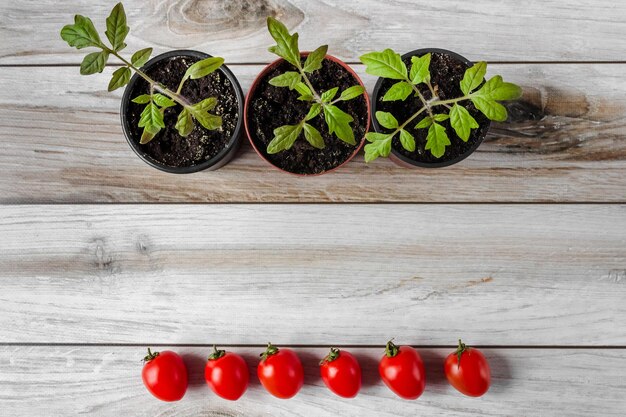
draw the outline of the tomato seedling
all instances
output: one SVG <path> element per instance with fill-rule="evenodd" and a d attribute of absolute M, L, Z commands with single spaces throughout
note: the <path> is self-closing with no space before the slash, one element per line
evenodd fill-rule
<path fill-rule="evenodd" d="M 329 353 L 320 363 L 320 370 L 322 379 L 328 388 L 337 395 L 346 398 L 351 398 L 356 397 L 361 387 L 361 369 L 357 360 L 351 353 L 335 348 L 331 348 Z"/>
<path fill-rule="evenodd" d="M 490 367 L 486 358 L 478 349 L 472 348 L 466 345 L 459 338 L 459 344 L 457 350 L 449 354 L 445 360 L 444 369 L 447 378 L 450 384 L 460 392 L 468 396 L 477 397 L 481 396 L 487 392 L 491 383 Z"/>
<path fill-rule="evenodd" d="M 170 402 L 177 401 L 183 398 L 188 386 L 188 376 L 186 367 L 181 357 L 176 353 L 171 351 L 153 352 L 148 347 L 148 354 L 144 359 L 145 363 L 142 370 L 142 379 L 146 387 L 150 393 L 160 400 Z"/>
<path fill-rule="evenodd" d="M 233 401 L 237 400 L 244 394 L 247 389 L 249 380 L 249 370 L 245 361 L 241 356 L 231 352 L 227 352 L 223 350 L 219 350 L 214 345 L 214 351 L 209 357 L 205 367 L 205 380 L 213 392 L 222 398 Z"/>
<path fill-rule="evenodd" d="M 386 346 L 385 353 L 379 364 L 379 372 L 382 380 L 389 388 L 401 398 L 413 400 L 418 398 L 423 392 L 425 387 L 425 371 L 423 362 L 418 352 L 410 346 L 397 346 L 390 340 Z"/>
<path fill-rule="evenodd" d="M 302 387 L 304 383 L 304 372 L 302 364 L 299 358 L 295 352 L 289 349 L 280 349 L 269 343 L 266 351 L 261 354 L 261 360 L 258 366 L 257 371 L 258 378 L 265 389 L 271 394 L 278 398 L 287 399 L 296 395 Z"/>

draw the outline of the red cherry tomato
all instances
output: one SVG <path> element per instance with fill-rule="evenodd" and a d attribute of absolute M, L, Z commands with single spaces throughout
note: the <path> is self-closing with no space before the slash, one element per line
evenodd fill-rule
<path fill-rule="evenodd" d="M 148 355 L 144 358 L 145 364 L 142 370 L 142 377 L 144 384 L 150 393 L 160 400 L 170 402 L 182 399 L 188 387 L 188 377 L 186 367 L 182 359 L 177 353 L 170 351 L 156 352 L 152 352 L 148 348 Z"/>
<path fill-rule="evenodd" d="M 303 367 L 296 353 L 289 349 L 279 349 L 270 343 L 265 352 L 261 355 L 262 359 L 259 364 L 257 370 L 258 377 L 262 385 L 268 392 L 277 397 L 283 399 L 287 399 L 295 396 L 302 387 L 304 382 L 304 372 Z"/>
<path fill-rule="evenodd" d="M 456 351 L 450 354 L 445 360 L 444 369 L 447 378 L 450 384 L 459 391 L 467 396 L 478 397 L 486 393 L 490 386 L 491 381 L 490 368 L 487 360 L 483 354 L 478 350 L 467 346 L 459 339 L 459 345 Z"/>
<path fill-rule="evenodd" d="M 218 350 L 214 345 L 214 351 L 209 357 L 205 367 L 205 380 L 213 392 L 222 398 L 233 401 L 237 400 L 243 395 L 247 388 L 249 380 L 249 372 L 248 367 L 244 359 L 235 353 Z"/>
<path fill-rule="evenodd" d="M 336 348 L 331 348 L 329 354 L 320 362 L 320 370 L 322 379 L 328 388 L 334 393 L 342 397 L 349 398 L 355 397 L 358 393 L 361 387 L 361 369 L 357 360 L 353 355 L 346 351 L 341 351 Z"/>
<path fill-rule="evenodd" d="M 385 354 L 382 358 L 379 364 L 379 372 L 382 379 L 389 388 L 400 397 L 406 399 L 416 399 L 423 393 L 425 386 L 425 371 L 423 362 L 418 352 L 413 348 L 409 346 L 403 346 L 399 347 L 389 341 L 386 346 Z"/>

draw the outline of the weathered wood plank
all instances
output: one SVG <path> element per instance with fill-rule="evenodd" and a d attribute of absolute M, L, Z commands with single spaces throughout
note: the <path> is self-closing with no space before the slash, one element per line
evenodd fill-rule
<path fill-rule="evenodd" d="M 208 337 L 220 343 L 255 344 L 267 341 L 294 344 L 376 344 L 398 335 L 415 344 L 451 344 L 458 335 L 484 345 L 626 345 L 626 335 L 619 323 L 626 312 L 626 205 L 271 205 L 81 205 L 45 206 L 0 206 L 0 341 L 20 343 L 206 343 Z"/>
<path fill-rule="evenodd" d="M 138 0 L 126 0 L 125 4 L 131 29 L 127 44 L 134 50 L 150 46 L 161 52 L 173 48 L 192 48 L 223 56 L 230 62 L 267 62 L 272 58 L 266 49 L 271 43 L 265 24 L 266 16 L 273 15 L 285 21 L 291 29 L 299 31 L 302 48 L 315 48 L 322 42 L 330 44 L 331 53 L 354 63 L 365 52 L 391 47 L 404 51 L 430 46 L 451 49 L 475 59 L 510 61 L 609 61 L 623 58 L 623 52 L 626 48 L 626 30 L 622 17 L 626 15 L 626 4 L 608 0 L 562 2 L 558 0 L 521 2 L 480 0 L 473 1 L 451 0 L 443 3 L 421 0 L 413 2 L 369 0 L 318 1 L 302 0 L 271 0 L 174 1 L 146 2 Z M 86 0 L 66 2 L 24 0 L 1 2 L 0 10 L 4 22 L 0 27 L 0 64 L 22 64 L 79 63 L 84 53 L 69 49 L 58 36 L 61 27 L 71 22 L 75 12 L 90 16 L 101 30 L 112 3 Z"/>
<path fill-rule="evenodd" d="M 537 415 L 546 416 L 622 416 L 626 406 L 624 370 L 626 366 L 626 356 L 623 350 L 482 349 L 491 362 L 493 383 L 491 390 L 479 400 L 463 397 L 446 383 L 442 370 L 443 357 L 453 349 L 420 349 L 428 371 L 426 392 L 416 401 L 400 400 L 378 380 L 376 364 L 382 353 L 381 349 L 350 349 L 360 360 L 364 373 L 364 386 L 359 396 L 351 400 L 340 399 L 328 391 L 319 377 L 317 363 L 328 349 L 297 349 L 305 364 L 306 384 L 297 396 L 289 400 L 278 400 L 266 393 L 256 379 L 255 369 L 261 348 L 233 348 L 245 357 L 251 369 L 251 387 L 239 401 L 233 403 L 217 398 L 205 385 L 202 372 L 209 348 L 176 348 L 183 356 L 190 370 L 191 386 L 183 400 L 174 404 L 162 403 L 152 398 L 143 387 L 140 377 L 141 360 L 145 349 L 137 347 L 0 347 L 0 397 L 5 417 L 88 415 L 96 417 L 115 416 L 263 416 L 353 416 L 413 416 L 417 415 L 470 416 L 480 415 L 501 416 Z"/>
<path fill-rule="evenodd" d="M 124 141 L 119 121 L 119 95 L 106 92 L 106 77 L 80 77 L 77 68 L 28 68 L 28 72 L 40 82 L 24 83 L 24 68 L 0 68 L 0 108 L 4 116 L 0 121 L 0 203 L 42 202 L 186 202 L 197 201 L 224 202 L 311 202 L 334 201 L 367 202 L 392 201 L 415 202 L 519 202 L 552 201 L 557 202 L 600 201 L 625 202 L 626 197 L 626 83 L 623 75 L 626 65 L 572 65 L 493 65 L 491 71 L 526 86 L 524 101 L 511 107 L 514 116 L 511 122 L 495 126 L 487 140 L 474 155 L 455 167 L 437 170 L 407 170 L 383 159 L 366 165 L 361 154 L 345 168 L 329 175 L 305 179 L 288 176 L 273 169 L 258 157 L 246 142 L 239 157 L 228 166 L 216 172 L 179 176 L 158 172 L 139 160 Z M 232 66 L 246 90 L 262 66 Z M 371 91 L 375 78 L 364 74 L 363 66 L 355 66 Z"/>

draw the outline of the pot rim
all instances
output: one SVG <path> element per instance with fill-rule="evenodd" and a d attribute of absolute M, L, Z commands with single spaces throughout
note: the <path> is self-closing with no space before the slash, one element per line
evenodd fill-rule
<path fill-rule="evenodd" d="M 198 172 L 216 166 L 216 170 L 228 161 L 236 151 L 242 139 L 244 98 L 243 92 L 237 79 L 230 69 L 223 63 L 218 70 L 222 72 L 231 83 L 235 92 L 238 108 L 239 117 L 233 133 L 226 147 L 213 157 L 198 164 L 185 167 L 176 167 L 164 164 L 156 160 L 142 150 L 140 144 L 133 139 L 130 133 L 130 126 L 127 115 L 128 106 L 131 100 L 130 95 L 133 87 L 140 77 L 136 72 L 125 88 L 121 102 L 120 113 L 122 128 L 126 139 L 130 146 L 140 159 L 149 165 L 155 168 L 165 172 L 177 174 L 186 174 Z M 181 56 L 187 56 L 200 59 L 208 58 L 213 56 L 200 51 L 180 49 L 166 52 L 158 55 L 150 59 L 141 69 L 145 70 L 165 59 Z"/>
<path fill-rule="evenodd" d="M 248 123 L 248 112 L 251 99 L 259 83 L 268 73 L 285 60 L 282 58 L 278 58 L 267 65 L 255 78 L 246 96 L 244 107 L 244 126 L 247 138 L 255 151 L 263 160 L 279 171 L 292 175 L 300 177 L 314 177 L 330 173 L 342 167 L 352 160 L 360 151 L 365 143 L 365 135 L 369 130 L 370 126 L 371 114 L 370 99 L 364 84 L 355 71 L 347 64 L 334 56 L 327 54 L 323 59 L 328 59 L 340 65 L 350 73 L 354 78 L 365 90 L 363 94 L 366 102 L 367 113 L 366 118 L 365 132 L 363 136 L 352 154 L 343 162 L 337 166 L 328 170 L 319 173 L 311 174 L 303 174 L 291 172 L 283 169 L 275 165 L 265 157 L 265 156 L 257 147 L 251 135 Z M 301 58 L 307 56 L 311 51 L 304 51 L 300 53 Z"/>
<path fill-rule="evenodd" d="M 417 161 L 406 156 L 397 151 L 392 147 L 389 157 L 393 162 L 401 166 L 406 167 L 442 168 L 453 165 L 465 159 L 475 152 L 475 151 L 483 142 L 490 127 L 491 121 L 489 121 L 484 134 L 476 140 L 475 144 L 464 153 L 452 159 L 446 161 L 429 163 Z M 449 50 L 438 48 L 420 48 L 406 53 L 402 55 L 402 59 L 414 56 L 420 56 L 429 53 L 443 53 L 449 55 L 471 67 L 474 63 L 461 55 L 455 52 Z M 376 114 L 379 93 L 385 78 L 379 77 L 372 93 L 372 114 Z M 378 122 L 374 116 L 372 119 L 372 125 L 375 132 L 384 133 Z"/>

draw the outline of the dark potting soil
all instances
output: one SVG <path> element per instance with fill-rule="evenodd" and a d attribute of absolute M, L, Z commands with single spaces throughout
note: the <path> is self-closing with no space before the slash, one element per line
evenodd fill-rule
<path fill-rule="evenodd" d="M 196 122 L 193 131 L 186 137 L 180 136 L 175 127 L 178 115 L 182 110 L 182 106 L 178 105 L 166 109 L 164 115 L 165 126 L 151 142 L 138 146 L 153 159 L 165 165 L 175 167 L 185 167 L 197 165 L 215 156 L 227 146 L 235 130 L 239 116 L 236 92 L 229 79 L 219 69 L 205 77 L 185 82 L 181 94 L 193 104 L 210 97 L 217 97 L 217 105 L 210 113 L 222 116 L 222 128 L 215 130 L 207 130 Z M 174 91 L 178 88 L 179 83 L 188 67 L 200 59 L 187 56 L 177 56 L 158 62 L 146 71 L 147 75 Z M 136 104 L 131 102 L 128 107 L 128 118 L 133 139 L 138 145 L 143 129 L 137 126 L 145 105 Z M 139 79 L 130 94 L 131 99 L 143 94 L 149 94 L 149 85 L 144 79 Z"/>
<path fill-rule="evenodd" d="M 393 139 L 392 145 L 394 150 L 413 160 L 424 163 L 440 163 L 452 160 L 468 152 L 482 140 L 489 127 L 489 119 L 485 116 L 469 100 L 461 103 L 477 121 L 479 128 L 473 130 L 467 142 L 463 142 L 456 134 L 450 125 L 449 120 L 438 122 L 446 128 L 451 144 L 447 146 L 444 155 L 439 158 L 434 157 L 429 150 L 425 149 L 428 129 L 413 129 L 417 123 L 427 115 L 420 116 L 409 124 L 409 131 L 414 135 L 416 142 L 416 149 L 412 152 L 406 150 L 402 147 L 398 135 Z M 432 53 L 430 66 L 431 84 L 442 100 L 463 96 L 460 87 L 460 83 L 468 65 L 447 54 L 441 53 Z M 381 101 L 385 94 L 397 80 L 384 79 L 377 97 L 376 111 L 391 112 L 401 124 L 423 106 L 419 97 L 410 96 L 404 101 Z M 418 88 L 426 100 L 433 98 L 426 84 L 420 84 Z M 449 110 L 442 105 L 435 108 L 437 113 L 449 114 Z M 411 66 L 410 57 L 403 59 L 409 70 Z M 384 132 L 392 130 L 382 128 Z"/>
<path fill-rule="evenodd" d="M 296 140 L 291 149 L 270 155 L 266 153 L 267 146 L 274 137 L 273 130 L 283 125 L 299 123 L 308 113 L 311 103 L 297 100 L 300 94 L 285 87 L 275 87 L 267 83 L 270 79 L 287 71 L 293 71 L 294 67 L 286 62 L 282 62 L 259 81 L 251 99 L 248 114 L 249 130 L 256 147 L 271 163 L 286 171 L 299 174 L 317 174 L 335 168 L 347 160 L 355 151 L 364 136 L 367 123 L 367 104 L 363 96 L 347 101 L 338 102 L 336 105 L 355 119 L 351 124 L 357 145 L 350 145 L 330 134 L 322 113 L 313 119 L 307 122 L 317 128 L 325 142 L 325 149 L 316 149 L 305 140 L 303 135 Z M 337 97 L 346 89 L 359 83 L 345 68 L 336 62 L 325 59 L 320 69 L 307 76 L 319 94 L 332 88 L 339 87 Z"/>

